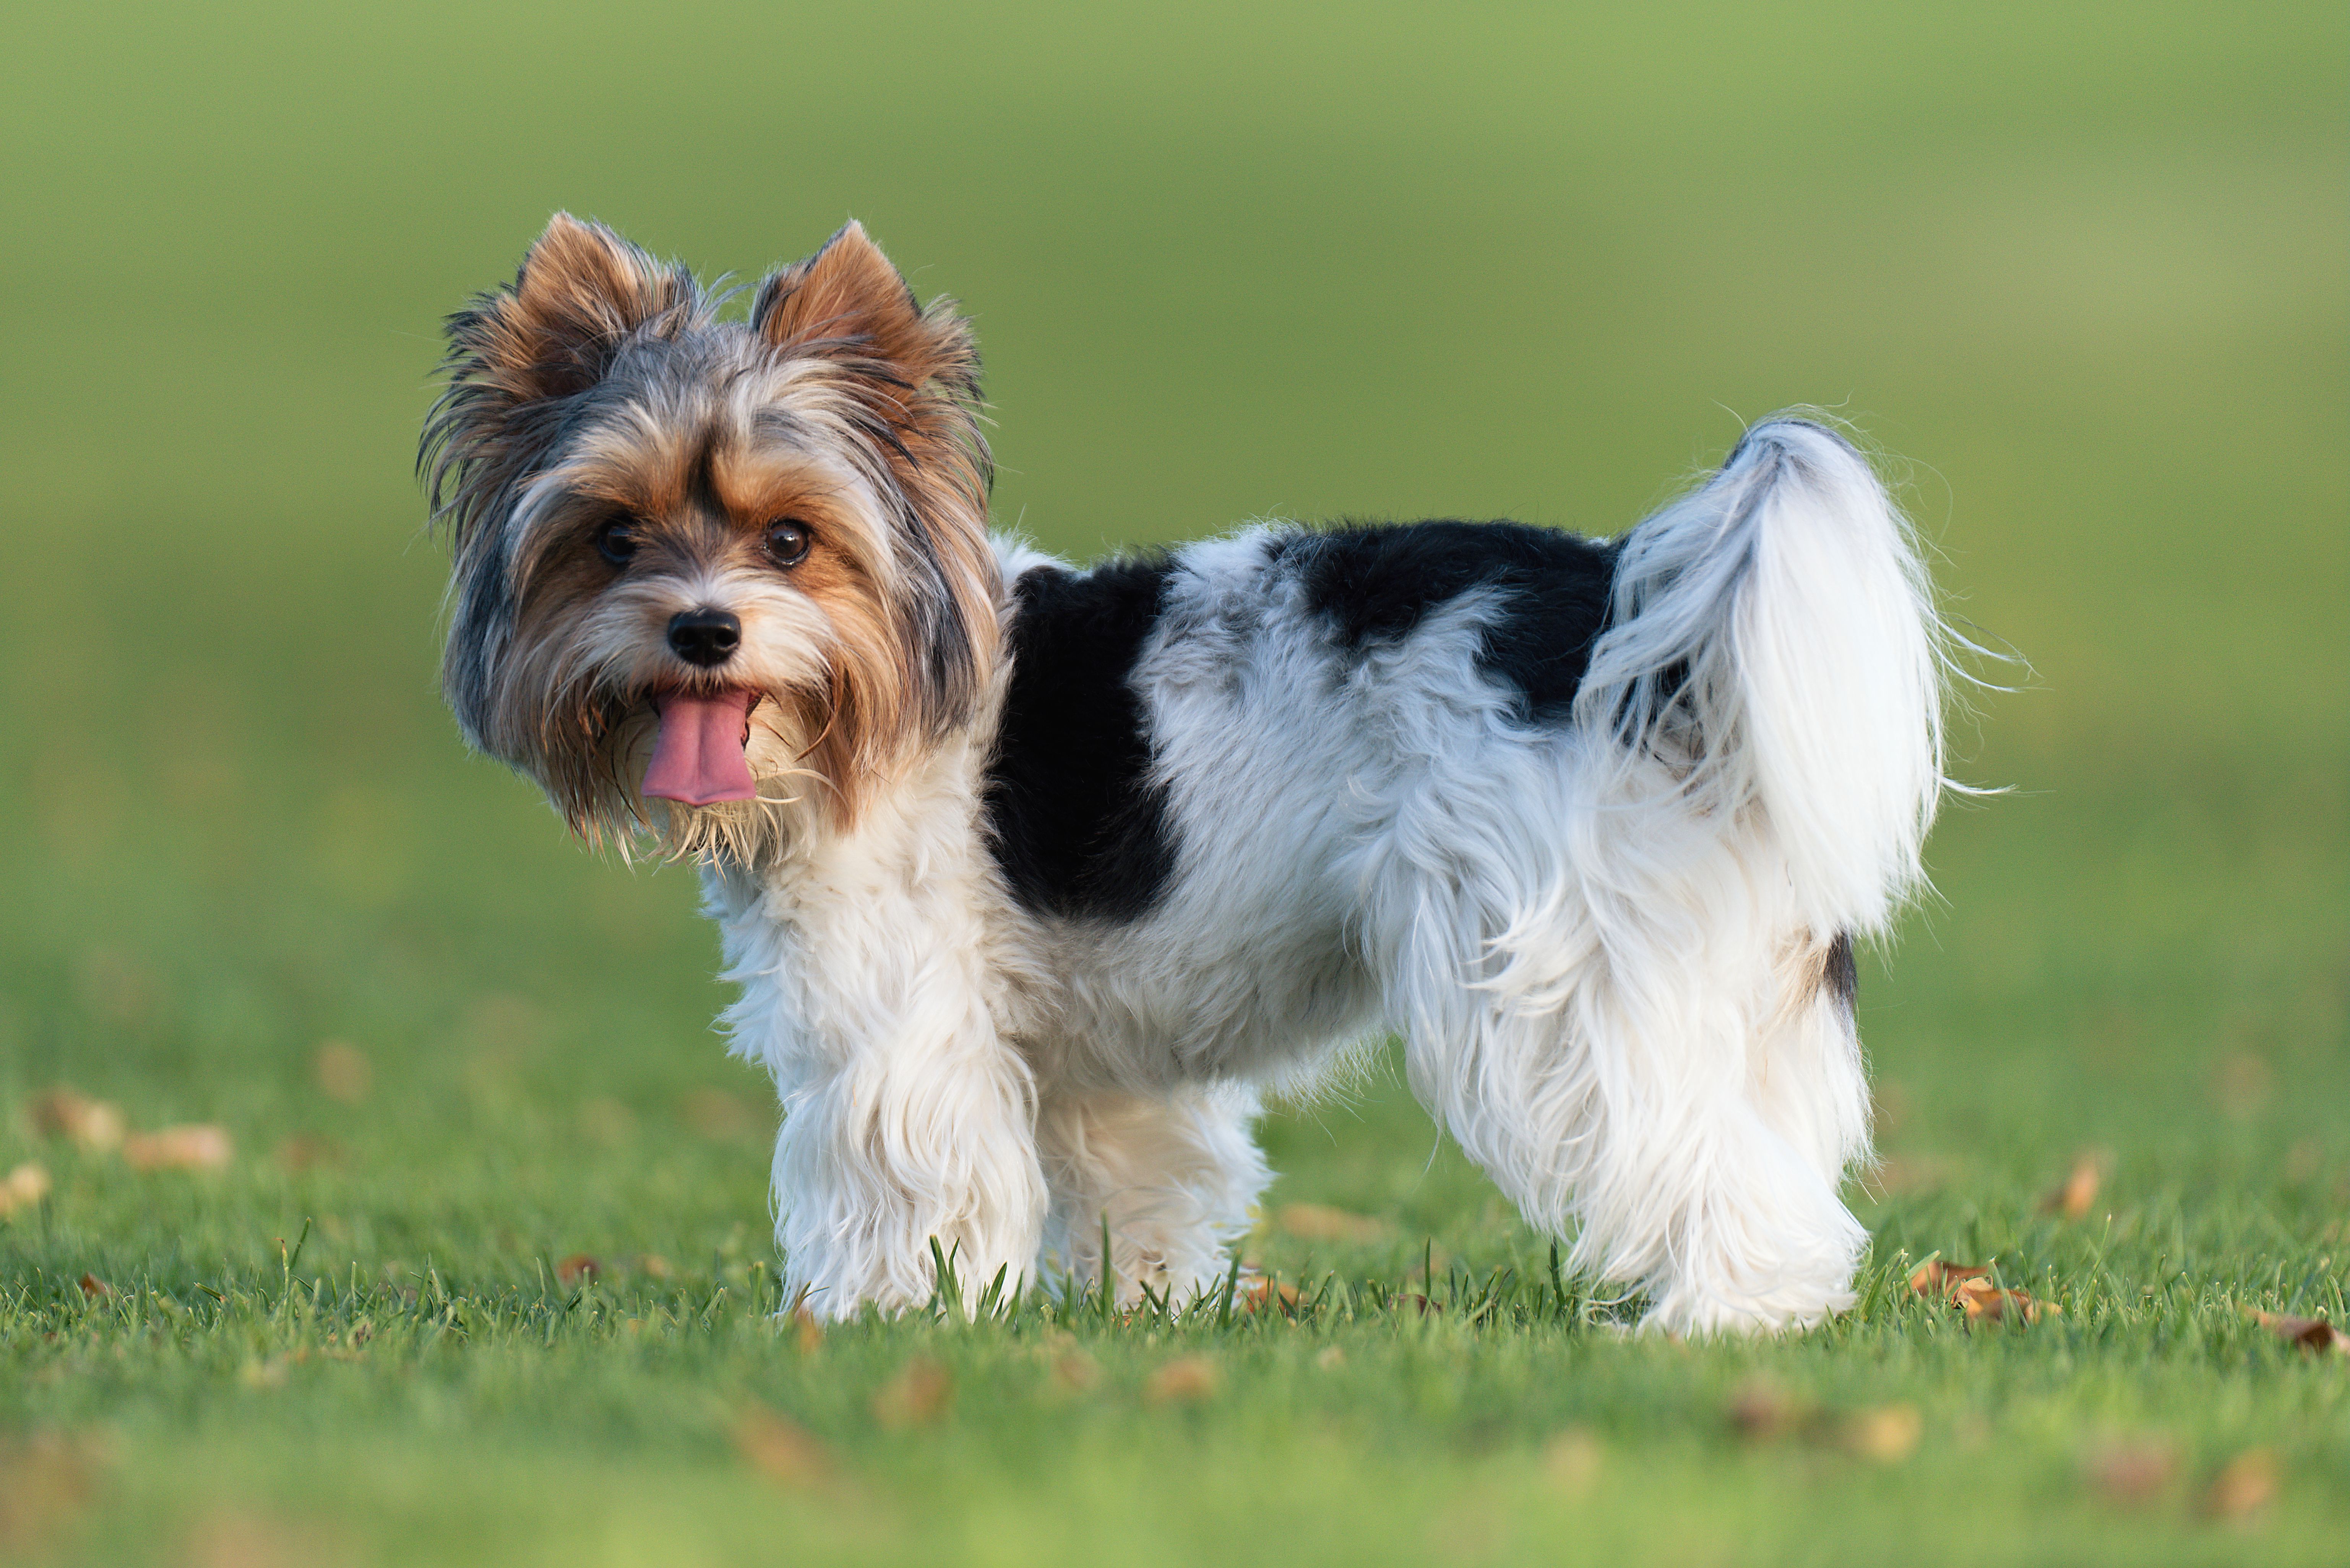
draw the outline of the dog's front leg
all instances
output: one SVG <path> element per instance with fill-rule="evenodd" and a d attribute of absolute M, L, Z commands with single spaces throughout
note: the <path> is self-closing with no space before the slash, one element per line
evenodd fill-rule
<path fill-rule="evenodd" d="M 934 879 L 891 895 L 867 885 L 859 898 L 837 906 L 764 892 L 747 878 L 712 875 L 707 890 L 742 996 L 723 1017 L 734 1051 L 773 1073 L 784 1112 L 773 1168 L 777 1239 L 784 1254 L 785 1301 L 827 1317 L 849 1318 L 868 1304 L 893 1312 L 928 1303 L 937 1287 L 931 1243 L 951 1258 L 968 1310 L 1001 1271 L 1008 1293 L 1025 1284 L 1040 1247 L 1047 1198 L 1035 1136 L 1035 1090 L 1026 1060 L 1001 1035 L 988 1002 L 982 944 L 953 923 L 960 908 Z"/>
<path fill-rule="evenodd" d="M 785 1115 L 773 1163 L 777 1238 L 785 1257 L 785 1300 L 833 1319 L 853 1316 L 868 1303 L 889 1312 L 922 1305 L 937 1290 L 931 1242 L 951 1259 L 968 1311 L 1000 1272 L 1009 1293 L 1023 1287 L 1038 1251 L 1045 1203 L 1025 1070 L 988 1027 L 943 1032 L 899 1016 L 877 1033 L 850 1043 L 782 1086 Z"/>

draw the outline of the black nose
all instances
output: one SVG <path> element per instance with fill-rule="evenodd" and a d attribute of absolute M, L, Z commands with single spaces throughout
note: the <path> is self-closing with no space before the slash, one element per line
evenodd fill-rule
<path fill-rule="evenodd" d="M 733 614 L 706 606 L 677 614 L 669 624 L 668 643 L 679 658 L 698 667 L 712 668 L 731 659 L 740 644 L 740 621 Z"/>

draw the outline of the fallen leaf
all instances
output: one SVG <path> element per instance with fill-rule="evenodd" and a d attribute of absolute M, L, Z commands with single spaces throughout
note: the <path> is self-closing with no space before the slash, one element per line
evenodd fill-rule
<path fill-rule="evenodd" d="M 2057 1303 L 2038 1301 L 2022 1290 L 1997 1288 L 1991 1282 L 1988 1267 L 1954 1264 L 1937 1259 L 1919 1265 L 1909 1276 L 1909 1288 L 1919 1295 L 1939 1295 L 1947 1302 L 1960 1306 L 1970 1321 L 2000 1322 L 2017 1317 L 2027 1323 L 2037 1322 L 2042 1315 L 2061 1314 Z"/>
<path fill-rule="evenodd" d="M 1052 1366 L 1052 1375 L 1055 1385 L 1065 1391 L 1077 1393 L 1088 1391 L 1098 1383 L 1099 1368 L 1094 1358 L 1081 1349 L 1071 1347 L 1063 1350 L 1055 1356 Z"/>
<path fill-rule="evenodd" d="M 52 1179 L 47 1168 L 36 1162 L 28 1161 L 16 1165 L 0 1185 L 0 1219 L 7 1219 L 18 1210 L 35 1208 L 52 1189 Z"/>
<path fill-rule="evenodd" d="M 2252 1314 L 2262 1327 L 2309 1352 L 2320 1354 L 2330 1352 L 2350 1354 L 2350 1334 L 2345 1334 L 2328 1321 L 2255 1311 Z"/>
<path fill-rule="evenodd" d="M 2044 1314 L 2060 1314 L 2062 1308 L 2055 1303 L 2037 1300 L 2020 1289 L 1996 1289 L 1984 1281 L 1969 1281 L 1959 1286 L 1954 1295 L 1969 1321 L 2001 1322 L 2019 1318 L 2027 1324 L 2035 1323 Z"/>
<path fill-rule="evenodd" d="M 744 1099 L 721 1089 L 704 1088 L 691 1091 L 679 1103 L 681 1118 L 699 1135 L 716 1140 L 730 1140 L 748 1137 L 762 1130 L 759 1116 Z"/>
<path fill-rule="evenodd" d="M 1393 1236 L 1395 1228 L 1385 1220 L 1320 1204 L 1296 1203 L 1284 1206 L 1275 1215 L 1276 1227 L 1290 1235 L 1304 1240 L 1363 1244 L 1383 1241 Z"/>
<path fill-rule="evenodd" d="M 192 1568 L 302 1568 L 310 1564 L 353 1561 L 352 1543 L 322 1534 L 316 1526 L 273 1519 L 255 1514 L 222 1512 L 212 1515 L 192 1530 L 182 1559 Z"/>
<path fill-rule="evenodd" d="M 770 1480 L 787 1487 L 806 1487 L 826 1480 L 835 1468 L 829 1452 L 820 1441 L 792 1420 L 763 1407 L 753 1406 L 737 1417 L 731 1434 L 735 1449 L 754 1469 Z"/>
<path fill-rule="evenodd" d="M 1442 1303 L 1433 1302 L 1426 1295 L 1414 1293 L 1406 1293 L 1393 1298 L 1393 1306 L 1398 1309 L 1409 1306 L 1416 1308 L 1419 1314 L 1440 1314 L 1445 1310 Z"/>
<path fill-rule="evenodd" d="M 291 1174 L 300 1174 L 315 1168 L 338 1166 L 344 1159 L 343 1150 L 334 1140 L 314 1134 L 297 1133 L 282 1139 L 276 1147 L 275 1158 L 281 1168 Z"/>
<path fill-rule="evenodd" d="M 1277 1282 L 1272 1276 L 1260 1276 L 1243 1286 L 1239 1294 L 1240 1303 L 1251 1313 L 1261 1312 L 1270 1305 L 1276 1305 L 1286 1314 L 1295 1316 L 1300 1295 L 1295 1285 Z"/>
<path fill-rule="evenodd" d="M 943 1415 L 952 1400 L 953 1386 L 950 1373 L 937 1362 L 922 1356 L 913 1357 L 873 1397 L 872 1408 L 875 1418 L 885 1427 L 902 1428 L 931 1423 Z"/>
<path fill-rule="evenodd" d="M 98 1299 L 110 1297 L 114 1294 L 112 1287 L 107 1282 L 89 1272 L 85 1272 L 77 1282 L 86 1298 Z"/>
<path fill-rule="evenodd" d="M 1854 1452 L 1880 1463 L 1894 1463 L 1905 1459 L 1914 1450 L 1922 1434 L 1922 1417 L 1916 1407 L 1902 1402 L 1856 1412 L 1846 1423 L 1844 1434 L 1846 1446 Z"/>
<path fill-rule="evenodd" d="M 224 1168 L 234 1158 L 234 1142 L 225 1129 L 215 1124 L 192 1124 L 163 1128 L 152 1133 L 128 1135 L 122 1145 L 123 1158 L 135 1169 L 209 1169 Z"/>
<path fill-rule="evenodd" d="M 368 1098 L 372 1087 L 372 1066 L 366 1054 L 356 1045 L 341 1041 L 330 1041 L 319 1046 L 313 1059 L 313 1078 L 321 1091 L 336 1100 L 355 1106 Z"/>
<path fill-rule="evenodd" d="M 1939 1293 L 1950 1298 L 1969 1282 L 1988 1280 L 1990 1272 L 1988 1267 L 1955 1264 L 1938 1259 L 1931 1259 L 1918 1267 L 1909 1276 L 1908 1284 L 1913 1293 L 1921 1295 Z"/>
<path fill-rule="evenodd" d="M 0 1552 L 31 1554 L 84 1509 L 92 1490 L 98 1458 L 87 1443 L 46 1435 L 26 1439 L 19 1437 L 0 1438 Z"/>
<path fill-rule="evenodd" d="M 2109 1501 L 2127 1506 L 2140 1506 L 2151 1501 L 2168 1487 L 2178 1467 L 2178 1456 L 2171 1443 L 2158 1438 L 2114 1443 L 2098 1449 L 2088 1457 L 2084 1468 L 2087 1480 Z"/>
<path fill-rule="evenodd" d="M 2066 1181 L 2043 1201 L 2041 1212 L 2057 1214 L 2074 1220 L 2085 1219 L 2094 1205 L 2102 1182 L 2106 1159 L 2100 1152 L 2089 1151 L 2078 1157 Z"/>
<path fill-rule="evenodd" d="M 36 1097 L 28 1108 L 35 1131 L 44 1137 L 67 1137 L 85 1150 L 102 1153 L 122 1144 L 126 1127 L 120 1108 L 112 1103 L 90 1099 L 69 1088 L 58 1087 Z"/>
<path fill-rule="evenodd" d="M 1604 1451 L 1598 1439 L 1588 1430 L 1572 1427 L 1555 1434 L 1544 1443 L 1541 1462 L 1545 1478 L 1554 1485 L 1577 1498 L 1588 1492 L 1596 1481 L 1603 1462 Z"/>
<path fill-rule="evenodd" d="M 580 1253 L 566 1257 L 556 1265 L 556 1276 L 560 1285 L 567 1289 L 576 1286 L 583 1280 L 592 1281 L 601 1276 L 602 1265 L 597 1258 L 589 1254 Z"/>
<path fill-rule="evenodd" d="M 1154 1405 L 1198 1402 L 1213 1397 L 1221 1388 L 1222 1376 L 1215 1363 L 1204 1355 L 1193 1355 L 1175 1358 L 1156 1368 L 1145 1382 L 1144 1396 Z"/>
<path fill-rule="evenodd" d="M 1767 1440 L 1786 1433 L 1809 1416 L 1809 1407 L 1772 1378 L 1757 1376 L 1745 1379 L 1734 1389 L 1724 1410 L 1729 1420 L 1741 1435 L 1752 1440 Z"/>
<path fill-rule="evenodd" d="M 795 1308 L 791 1314 L 795 1326 L 795 1347 L 802 1355 L 813 1354 L 820 1348 L 823 1342 L 823 1328 L 816 1316 L 803 1303 Z"/>
<path fill-rule="evenodd" d="M 2237 1456 L 2220 1469 L 2207 1490 L 2204 1500 L 2204 1511 L 2212 1517 L 2241 1521 L 2263 1510 L 2274 1499 L 2278 1485 L 2278 1466 L 2272 1449 L 2256 1447 Z"/>

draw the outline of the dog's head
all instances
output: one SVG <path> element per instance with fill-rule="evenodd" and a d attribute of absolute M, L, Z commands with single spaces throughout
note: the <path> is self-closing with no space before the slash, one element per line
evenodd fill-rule
<path fill-rule="evenodd" d="M 968 325 L 943 298 L 920 308 L 902 277 L 856 223 L 759 286 L 747 321 L 718 321 L 714 302 L 683 268 L 663 265 L 606 229 L 559 213 L 532 247 L 515 279 L 449 319 L 448 387 L 426 423 L 421 464 L 454 557 L 443 687 L 469 741 L 536 779 L 576 830 L 593 838 L 659 819 L 677 843 L 739 838 L 775 797 L 806 796 L 837 826 L 852 820 L 870 783 L 968 717 L 995 659 L 999 577 L 984 532 L 990 460 L 975 421 L 979 366 Z"/>

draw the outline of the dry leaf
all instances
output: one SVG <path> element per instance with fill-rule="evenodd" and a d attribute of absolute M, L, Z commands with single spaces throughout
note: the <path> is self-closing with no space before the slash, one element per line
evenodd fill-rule
<path fill-rule="evenodd" d="M 1771 1378 L 1757 1376 L 1746 1379 L 1734 1389 L 1724 1410 L 1731 1423 L 1744 1438 L 1759 1440 L 1773 1438 L 1788 1431 L 1809 1416 L 1809 1407 Z"/>
<path fill-rule="evenodd" d="M 1844 1435 L 1846 1446 L 1856 1453 L 1881 1463 L 1894 1463 L 1907 1458 L 1915 1449 L 1922 1434 L 1922 1416 L 1913 1405 L 1894 1404 L 1857 1412 L 1846 1424 Z"/>
<path fill-rule="evenodd" d="M 119 1107 L 112 1103 L 90 1099 L 69 1088 L 59 1087 L 34 1098 L 29 1108 L 33 1127 L 43 1137 L 66 1137 L 86 1150 L 103 1153 L 122 1144 L 126 1126 Z"/>
<path fill-rule="evenodd" d="M 1299 1294 L 1296 1285 L 1278 1282 L 1270 1276 L 1260 1276 L 1243 1285 L 1239 1295 L 1240 1303 L 1251 1313 L 1262 1311 L 1269 1305 L 1276 1305 L 1286 1314 L 1294 1316 L 1297 1309 Z"/>
<path fill-rule="evenodd" d="M 1399 1310 L 1408 1306 L 1415 1308 L 1419 1314 L 1440 1314 L 1444 1311 L 1443 1304 L 1433 1301 L 1426 1295 L 1414 1293 L 1400 1293 L 1393 1299 L 1392 1305 Z"/>
<path fill-rule="evenodd" d="M 952 1400 L 953 1386 L 950 1373 L 936 1361 L 916 1355 L 873 1397 L 873 1417 L 885 1427 L 902 1428 L 931 1423 L 944 1414 Z"/>
<path fill-rule="evenodd" d="M 2108 1158 L 2102 1150 L 2087 1150 L 2079 1155 L 2066 1181 L 2043 1201 L 2040 1211 L 2074 1220 L 2085 1218 L 2091 1210 L 2098 1193 Z"/>
<path fill-rule="evenodd" d="M 2213 1517 L 2241 1521 L 2262 1511 L 2274 1499 L 2278 1485 L 2278 1465 L 2272 1450 L 2257 1447 L 2237 1456 L 2218 1472 L 2204 1498 L 2204 1511 Z"/>
<path fill-rule="evenodd" d="M 275 1158 L 281 1168 L 289 1173 L 297 1175 L 317 1167 L 341 1165 L 344 1157 L 342 1147 L 333 1140 L 317 1135 L 303 1133 L 289 1136 L 279 1142 L 275 1150 Z"/>
<path fill-rule="evenodd" d="M 313 1060 L 313 1078 L 323 1094 L 347 1104 L 357 1105 L 367 1099 L 372 1088 L 372 1070 L 369 1058 L 358 1046 L 340 1041 L 331 1041 L 320 1045 Z"/>
<path fill-rule="evenodd" d="M 0 1185 L 0 1219 L 6 1219 L 21 1209 L 34 1208 L 52 1189 L 52 1179 L 47 1168 L 36 1162 L 28 1161 L 16 1165 Z"/>
<path fill-rule="evenodd" d="M 94 1299 L 111 1297 L 114 1293 L 110 1285 L 92 1273 L 85 1272 L 78 1280 L 78 1285 L 85 1297 Z"/>
<path fill-rule="evenodd" d="M 1063 1350 L 1053 1359 L 1052 1373 L 1054 1384 L 1063 1390 L 1073 1393 L 1082 1393 L 1095 1386 L 1099 1377 L 1098 1364 L 1082 1349 L 1071 1347 Z"/>
<path fill-rule="evenodd" d="M 766 1479 L 787 1487 L 806 1487 L 822 1481 L 831 1474 L 834 1462 L 824 1445 L 797 1424 L 771 1410 L 754 1406 L 745 1410 L 735 1421 L 731 1435 L 737 1452 Z"/>
<path fill-rule="evenodd" d="M 703 1137 L 721 1141 L 745 1137 L 761 1131 L 760 1117 L 747 1102 L 733 1094 L 711 1087 L 689 1092 L 679 1104 L 681 1116 L 691 1128 Z"/>
<path fill-rule="evenodd" d="M 822 1347 L 824 1329 L 816 1315 L 804 1303 L 793 1309 L 791 1315 L 795 1327 L 794 1340 L 795 1348 L 802 1355 L 813 1354 Z"/>
<path fill-rule="evenodd" d="M 234 1142 L 225 1129 L 216 1124 L 192 1124 L 161 1129 L 152 1133 L 129 1135 L 121 1145 L 124 1158 L 134 1169 L 212 1169 L 225 1167 L 234 1158 Z"/>
<path fill-rule="evenodd" d="M 192 1532 L 182 1560 L 192 1568 L 307 1568 L 313 1564 L 357 1561 L 352 1542 L 320 1533 L 317 1526 L 276 1520 L 254 1514 L 220 1512 L 204 1519 Z"/>
<path fill-rule="evenodd" d="M 604 1272 L 600 1261 L 592 1255 L 580 1253 L 566 1257 L 556 1265 L 556 1276 L 562 1288 L 570 1289 L 584 1281 L 593 1282 Z"/>
<path fill-rule="evenodd" d="M 1990 1270 L 1982 1266 L 1953 1264 L 1936 1258 L 1919 1265 L 1909 1276 L 1908 1284 L 1913 1293 L 1921 1295 L 1939 1293 L 1952 1298 L 1961 1287 L 1971 1282 L 1988 1280 Z"/>
<path fill-rule="evenodd" d="M 1278 1229 L 1300 1240 L 1369 1244 L 1386 1241 L 1394 1235 L 1394 1227 L 1382 1220 L 1353 1213 L 1333 1207 L 1305 1202 L 1283 1206 L 1274 1218 Z"/>
<path fill-rule="evenodd" d="M 2144 1505 L 2168 1488 L 2178 1466 L 2176 1451 L 2168 1442 L 2159 1439 L 2145 1439 L 2111 1444 L 2094 1452 L 2084 1466 L 2087 1479 L 2108 1501 L 2128 1506 Z"/>
<path fill-rule="evenodd" d="M 98 1458 L 88 1444 L 47 1435 L 28 1439 L 17 1437 L 0 1438 L 0 1552 L 30 1554 L 83 1510 L 92 1490 Z"/>
<path fill-rule="evenodd" d="M 2261 1325 L 2278 1336 L 2313 1353 L 2335 1352 L 2350 1355 L 2350 1338 L 2326 1320 L 2254 1312 L 2253 1315 Z"/>
<path fill-rule="evenodd" d="M 2000 1322 L 2019 1319 L 2027 1324 L 2035 1323 L 2044 1314 L 2060 1314 L 2062 1309 L 2056 1303 L 2039 1301 L 2019 1289 L 1998 1289 L 1982 1281 L 1968 1281 L 1959 1286 L 1954 1295 L 1970 1321 Z"/>
<path fill-rule="evenodd" d="M 1597 1478 L 1604 1459 L 1603 1448 L 1593 1433 L 1579 1428 L 1570 1428 L 1553 1436 L 1544 1446 L 1541 1462 L 1545 1478 L 1554 1485 L 1577 1498 L 1588 1492 Z"/>
<path fill-rule="evenodd" d="M 1221 1374 L 1215 1363 L 1204 1355 L 1193 1355 L 1176 1358 L 1156 1368 L 1146 1381 L 1144 1390 L 1147 1399 L 1157 1405 L 1196 1402 L 1213 1397 L 1221 1387 Z"/>

